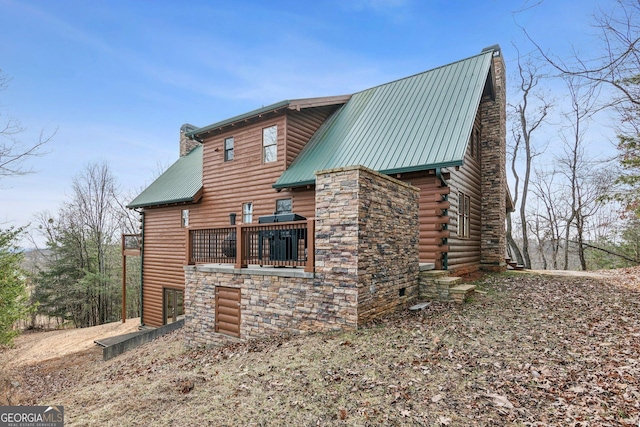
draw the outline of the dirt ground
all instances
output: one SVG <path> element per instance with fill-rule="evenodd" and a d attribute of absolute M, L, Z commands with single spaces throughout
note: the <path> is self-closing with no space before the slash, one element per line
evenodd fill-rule
<path fill-rule="evenodd" d="M 0 352 L 0 366 L 7 368 L 16 368 L 20 366 L 36 363 L 41 363 L 47 360 L 58 358 L 74 353 L 85 351 L 97 347 L 93 340 L 115 336 L 137 331 L 140 324 L 140 318 L 128 319 L 125 323 L 115 322 L 93 327 L 43 332 L 33 332 L 22 334 L 16 338 L 14 348 Z"/>
<path fill-rule="evenodd" d="M 87 426 L 105 424 L 123 426 L 241 425 L 400 426 L 618 426 L 637 427 L 640 423 L 640 268 L 601 273 L 603 277 L 553 276 L 511 273 L 478 278 L 477 284 L 481 292 L 462 305 L 435 303 L 420 312 L 399 312 L 355 331 L 297 336 L 278 336 L 211 349 L 184 349 L 180 330 L 105 362 L 95 347 L 38 362 L 23 362 L 5 374 L 0 396 L 12 404 L 53 404 L 65 407 L 65 426 Z M 15 349 L 0 355 L 0 364 L 16 356 Z"/>

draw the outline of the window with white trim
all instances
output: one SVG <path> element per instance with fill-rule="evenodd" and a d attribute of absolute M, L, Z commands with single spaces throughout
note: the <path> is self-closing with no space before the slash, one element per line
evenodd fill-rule
<path fill-rule="evenodd" d="M 181 212 L 181 227 L 184 228 L 188 227 L 189 225 L 189 210 L 187 209 L 183 209 Z"/>
<path fill-rule="evenodd" d="M 234 137 L 229 137 L 224 140 L 224 160 L 225 162 L 230 161 L 234 159 Z"/>
<path fill-rule="evenodd" d="M 243 213 L 243 223 L 246 224 L 252 223 L 253 211 L 253 204 L 250 202 L 246 202 L 248 203 L 243 203 L 242 211 Z"/>
<path fill-rule="evenodd" d="M 277 125 L 274 125 L 263 129 L 263 136 L 262 140 L 263 148 L 263 163 L 275 162 L 277 159 Z"/>

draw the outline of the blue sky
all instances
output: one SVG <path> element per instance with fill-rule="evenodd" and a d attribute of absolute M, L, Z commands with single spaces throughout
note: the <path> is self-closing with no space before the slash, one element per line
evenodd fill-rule
<path fill-rule="evenodd" d="M 124 192 L 136 193 L 178 157 L 178 131 L 183 122 L 203 126 L 280 100 L 352 93 L 477 54 L 483 48 L 498 43 L 502 47 L 508 72 L 513 72 L 516 55 L 515 44 L 523 54 L 532 50 L 518 26 L 523 26 L 541 45 L 562 56 L 573 46 L 587 53 L 593 47 L 591 16 L 598 6 L 611 7 L 611 1 L 548 0 L 528 10 L 533 1 L 515 0 L 440 1 L 421 0 L 163 1 L 80 1 L 66 0 L 26 1 L 0 0 L 0 69 L 12 79 L 7 90 L 0 92 L 0 122 L 10 116 L 19 119 L 26 129 L 20 137 L 27 143 L 58 129 L 46 155 L 29 162 L 36 174 L 0 179 L 0 227 L 29 224 L 36 213 L 48 210 L 55 213 L 70 191 L 72 178 L 88 163 L 107 161 Z"/>

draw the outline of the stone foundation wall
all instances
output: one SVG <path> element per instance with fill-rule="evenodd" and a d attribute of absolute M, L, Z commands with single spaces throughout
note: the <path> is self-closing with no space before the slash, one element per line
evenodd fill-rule
<path fill-rule="evenodd" d="M 185 295 L 185 341 L 188 346 L 214 345 L 238 340 L 215 332 L 215 286 L 241 289 L 241 303 L 240 339 L 248 339 L 284 332 L 320 331 L 356 328 L 363 323 L 404 306 L 419 295 L 418 276 L 419 262 L 418 189 L 360 166 L 319 172 L 316 177 L 316 206 L 315 273 L 305 273 L 299 269 L 248 268 L 236 270 L 229 266 L 198 265 L 185 267 L 186 282 Z"/>
<path fill-rule="evenodd" d="M 238 341 L 235 337 L 215 333 L 215 286 L 222 286 L 241 289 L 241 305 L 240 338 L 245 339 L 256 338 L 283 332 L 298 333 L 309 331 L 322 331 L 355 328 L 357 323 L 356 305 L 358 299 L 354 289 L 335 289 L 331 286 L 322 283 L 310 273 L 304 273 L 298 270 L 282 271 L 263 268 L 237 270 L 226 266 L 189 266 L 185 268 L 187 284 L 185 291 L 185 343 L 191 347 L 223 344 Z"/>

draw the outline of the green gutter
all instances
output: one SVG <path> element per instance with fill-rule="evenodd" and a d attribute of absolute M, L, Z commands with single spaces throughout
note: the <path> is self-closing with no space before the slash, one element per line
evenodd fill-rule
<path fill-rule="evenodd" d="M 463 161 L 449 161 L 451 162 L 446 162 L 435 165 L 424 165 L 399 168 L 377 171 L 378 172 L 386 175 L 390 175 L 406 173 L 423 171 L 435 169 L 440 169 L 448 167 L 455 167 L 463 165 Z M 311 185 L 315 185 L 315 179 L 300 181 L 293 183 L 276 183 L 272 185 L 273 188 L 278 189 L 290 188 Z M 335 166 L 335 168 L 344 167 L 342 166 Z"/>
<path fill-rule="evenodd" d="M 141 208 L 156 206 L 162 206 L 183 203 L 194 202 L 193 196 L 188 198 L 183 198 L 164 201 L 158 202 L 153 202 L 137 204 L 132 204 L 125 206 L 130 209 Z"/>

